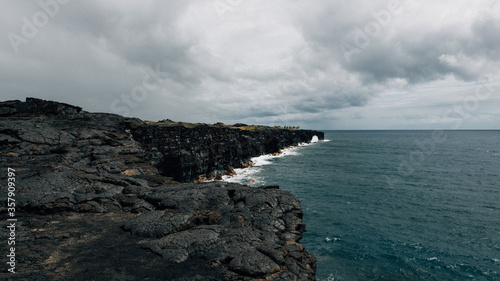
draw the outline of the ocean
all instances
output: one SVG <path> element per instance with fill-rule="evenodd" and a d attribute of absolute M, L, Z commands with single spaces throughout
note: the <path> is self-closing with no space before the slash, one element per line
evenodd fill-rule
<path fill-rule="evenodd" d="M 356 280 L 500 280 L 500 131 L 325 131 L 325 140 L 287 150 L 281 156 L 265 156 L 254 158 L 255 166 L 237 171 L 238 175 L 224 180 L 256 186 L 266 184 L 279 184 L 281 189 L 289 191 L 300 199 L 304 213 L 304 223 L 308 226 L 301 242 L 318 260 L 317 279 L 327 281 Z"/>

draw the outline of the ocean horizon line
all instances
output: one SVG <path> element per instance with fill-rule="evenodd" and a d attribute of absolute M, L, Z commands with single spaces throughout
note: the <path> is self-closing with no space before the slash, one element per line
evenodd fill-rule
<path fill-rule="evenodd" d="M 314 130 L 326 132 L 327 131 L 331 132 L 332 131 L 354 131 L 352 132 L 359 131 L 410 131 L 431 131 L 429 132 L 436 131 L 444 131 L 448 132 L 453 131 L 500 131 L 500 127 L 499 129 L 314 129 Z"/>

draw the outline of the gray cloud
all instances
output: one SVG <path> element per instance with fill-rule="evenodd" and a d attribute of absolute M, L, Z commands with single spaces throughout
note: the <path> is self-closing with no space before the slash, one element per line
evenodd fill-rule
<path fill-rule="evenodd" d="M 241 3 L 220 17 L 210 1 L 73 1 L 59 5 L 57 10 L 32 38 L 24 38 L 25 19 L 34 22 L 34 16 L 44 11 L 40 3 L 59 3 L 54 0 L 35 2 L 8 0 L 0 12 L 0 67 L 1 99 L 23 99 L 29 95 L 81 105 L 87 110 L 112 112 L 156 120 L 166 118 L 196 122 L 257 122 L 330 128 L 343 127 L 352 122 L 353 126 L 369 126 L 367 122 L 379 117 L 386 127 L 394 126 L 400 117 L 380 117 L 377 106 L 388 103 L 394 92 L 403 93 L 415 101 L 413 108 L 424 108 L 438 113 L 457 96 L 469 94 L 462 90 L 440 96 L 446 101 L 424 102 L 421 90 L 436 83 L 457 84 L 463 82 L 494 81 L 498 79 L 500 52 L 497 47 L 500 42 L 500 5 L 493 1 L 485 1 L 483 5 L 469 5 L 468 1 L 418 2 L 400 1 L 401 9 L 383 19 L 391 1 L 348 1 L 306 0 L 266 2 L 262 0 Z M 428 115 L 406 109 L 405 116 L 416 122 Z M 355 42 L 361 31 L 369 38 L 362 47 Z M 12 33 L 22 37 L 26 42 L 12 46 Z M 357 50 L 346 60 L 345 42 Z M 380 31 L 372 29 L 378 18 Z"/>
<path fill-rule="evenodd" d="M 439 21 L 431 16 L 427 19 L 418 18 L 420 11 L 412 10 L 407 1 L 395 1 L 400 3 L 400 13 L 390 13 L 384 2 L 379 1 L 366 8 L 358 1 L 354 1 L 350 8 L 357 7 L 358 11 L 342 7 L 341 2 L 336 2 L 324 5 L 317 13 L 301 19 L 302 32 L 311 44 L 323 61 L 333 64 L 339 63 L 348 71 L 361 74 L 364 83 L 379 83 L 394 78 L 402 78 L 411 83 L 425 83 L 441 79 L 447 75 L 455 75 L 459 80 L 470 81 L 483 79 L 497 69 L 499 51 L 497 47 L 500 39 L 500 20 L 493 11 L 480 13 L 476 17 L 458 23 L 454 21 L 438 23 L 442 25 L 437 29 L 433 26 Z M 477 61 L 479 59 L 488 60 L 488 64 L 495 64 L 494 68 L 467 69 L 469 60 Z M 449 16 L 459 22 L 463 10 L 459 10 Z M 445 58 L 457 60 L 454 64 Z M 378 29 L 371 28 L 376 25 Z M 409 20 L 415 20 L 414 24 Z"/>

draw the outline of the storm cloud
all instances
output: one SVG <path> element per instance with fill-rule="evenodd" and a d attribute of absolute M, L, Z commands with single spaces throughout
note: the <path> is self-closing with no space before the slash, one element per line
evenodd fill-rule
<path fill-rule="evenodd" d="M 94 112 L 109 112 L 151 120 L 168 119 L 195 122 L 257 123 L 271 125 L 289 125 L 321 129 L 418 129 L 449 128 L 455 118 L 463 118 L 462 128 L 497 128 L 500 120 L 498 88 L 500 59 L 500 5 L 495 1 L 369 1 L 283 1 L 201 1 L 98 1 L 56 0 L 22 1 L 8 0 L 2 2 L 0 13 L 0 66 L 1 100 L 37 97 L 75 104 Z M 446 114 L 458 106 L 470 109 L 467 115 Z"/>

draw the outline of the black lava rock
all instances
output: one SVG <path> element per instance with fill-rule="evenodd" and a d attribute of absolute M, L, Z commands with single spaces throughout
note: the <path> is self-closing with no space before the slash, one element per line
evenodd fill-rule
<path fill-rule="evenodd" d="M 0 103 L 0 160 L 2 167 L 15 169 L 16 182 L 16 206 L 18 245 L 16 255 L 18 259 L 17 280 L 315 280 L 316 261 L 299 242 L 305 229 L 300 203 L 293 195 L 274 186 L 257 188 L 222 182 L 196 183 L 192 181 L 226 173 L 247 163 L 251 157 L 266 153 L 274 153 L 287 146 L 311 140 L 313 135 L 323 138 L 322 132 L 279 129 L 264 127 L 251 131 L 220 125 L 200 125 L 188 128 L 173 122 L 149 124 L 137 119 L 125 118 L 114 114 L 88 113 L 78 107 L 66 104 L 30 98 L 25 101 L 9 101 Z M 5 215 L 8 211 L 5 205 L 0 205 L 0 213 Z M 7 231 L 1 231 L 0 238 L 7 242 Z M 0 273 L 0 279 L 13 278 L 7 273 Z M 5 203 L 7 192 L 2 192 L 0 198 Z M 2 173 L 1 180 L 6 183 L 6 173 Z"/>

